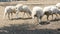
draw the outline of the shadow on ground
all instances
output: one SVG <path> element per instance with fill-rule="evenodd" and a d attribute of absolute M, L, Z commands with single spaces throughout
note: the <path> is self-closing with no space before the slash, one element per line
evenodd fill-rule
<path fill-rule="evenodd" d="M 50 24 L 50 22 L 60 21 L 60 19 L 55 19 L 53 20 L 46 21 L 42 21 L 38 24 L 45 25 Z"/>
<path fill-rule="evenodd" d="M 38 24 L 45 25 L 50 24 L 50 21 L 42 21 Z"/>
<path fill-rule="evenodd" d="M 53 19 L 55 20 L 50 20 L 51 22 L 56 21 L 60 21 L 60 19 Z"/>
<path fill-rule="evenodd" d="M 29 24 L 24 24 L 20 25 L 16 24 L 15 25 L 5 26 L 1 28 L 0 29 L 0 34 L 60 34 L 60 29 L 52 30 L 54 29 L 36 29 L 34 28 L 38 26 L 37 25 Z"/>
<path fill-rule="evenodd" d="M 29 18 L 13 18 L 10 20 L 18 20 L 22 19 L 22 20 L 33 19 L 31 17 Z"/>
<path fill-rule="evenodd" d="M 24 18 L 21 17 L 17 18 L 13 18 L 10 20 L 20 20 L 20 19 L 24 20 L 33 19 L 31 17 L 27 18 Z M 60 21 L 60 19 L 53 19 L 55 20 L 50 20 L 51 22 L 56 21 Z M 45 20 L 44 22 L 46 22 Z"/>

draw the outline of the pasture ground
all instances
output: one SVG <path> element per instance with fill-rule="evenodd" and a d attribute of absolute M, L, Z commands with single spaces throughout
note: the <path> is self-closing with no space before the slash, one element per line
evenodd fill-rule
<path fill-rule="evenodd" d="M 49 17 L 50 23 L 45 23 L 47 22 L 38 24 L 38 21 L 37 23 L 36 18 L 34 19 L 29 18 L 31 17 L 27 17 L 26 14 L 24 18 L 23 15 L 23 13 L 19 13 L 19 17 L 22 17 L 18 19 L 14 18 L 16 17 L 15 14 L 11 17 L 14 17 L 12 19 L 14 20 L 8 20 L 7 16 L 4 20 L 3 18 L 4 10 L 5 6 L 0 6 L 0 33 L 3 34 L 60 34 L 60 30 L 59 32 L 60 28 L 60 15 L 57 16 L 59 16 L 58 19 L 55 19 L 56 16 L 54 14 L 54 19 L 53 21 L 51 16 Z M 50 6 L 48 5 L 43 5 L 35 4 L 37 5 L 30 4 L 32 5 L 27 5 L 32 9 L 33 6 L 41 6 L 43 8 L 46 6 Z M 42 21 L 47 21 L 46 16 L 43 16 Z"/>

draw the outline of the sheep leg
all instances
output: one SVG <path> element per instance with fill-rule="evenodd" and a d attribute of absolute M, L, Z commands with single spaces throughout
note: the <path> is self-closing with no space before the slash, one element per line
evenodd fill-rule
<path fill-rule="evenodd" d="M 49 18 L 48 20 L 49 16 L 50 15 L 47 15 L 47 19 L 49 22 Z"/>
<path fill-rule="evenodd" d="M 30 16 L 28 15 L 30 14 L 26 13 L 28 17 Z"/>
<path fill-rule="evenodd" d="M 35 22 L 34 18 L 34 14 L 31 14 L 32 20 L 32 22 Z"/>
<path fill-rule="evenodd" d="M 39 24 L 41 21 L 42 16 L 39 15 L 41 14 L 37 14 L 37 20 Z"/>
<path fill-rule="evenodd" d="M 55 19 L 57 19 L 58 15 L 56 14 L 55 13 L 56 17 Z"/>
<path fill-rule="evenodd" d="M 19 11 L 17 11 L 16 14 L 16 18 L 18 18 L 18 15 Z"/>
<path fill-rule="evenodd" d="M 7 13 L 5 11 L 3 18 L 4 19 L 6 17 Z"/>
<path fill-rule="evenodd" d="M 38 17 L 38 22 L 41 22 L 42 20 L 42 16 Z"/>
<path fill-rule="evenodd" d="M 14 13 L 11 13 L 11 19 L 13 14 Z"/>
<path fill-rule="evenodd" d="M 38 23 L 42 22 L 41 21 L 42 15 L 41 17 L 42 13 L 40 14 L 39 10 L 36 14 Z"/>
<path fill-rule="evenodd" d="M 32 15 L 32 19 L 34 19 L 34 15 Z"/>
<path fill-rule="evenodd" d="M 52 21 L 53 19 L 53 13 L 52 15 Z"/>
<path fill-rule="evenodd" d="M 41 21 L 40 18 L 37 18 L 38 23 L 42 22 Z"/>
<path fill-rule="evenodd" d="M 10 13 L 8 13 L 8 18 L 10 21 Z"/>
<path fill-rule="evenodd" d="M 26 13 L 24 11 L 23 13 L 23 17 L 24 17 Z"/>
<path fill-rule="evenodd" d="M 42 20 L 42 16 L 40 16 L 40 22 Z"/>
<path fill-rule="evenodd" d="M 25 15 L 29 17 L 29 14 L 25 12 L 24 11 L 23 18 Z"/>

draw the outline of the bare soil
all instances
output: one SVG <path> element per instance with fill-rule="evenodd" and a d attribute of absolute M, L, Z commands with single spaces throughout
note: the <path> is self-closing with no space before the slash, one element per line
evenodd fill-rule
<path fill-rule="evenodd" d="M 60 15 L 58 15 L 58 19 L 55 19 L 56 16 L 54 14 L 54 20 L 52 20 L 52 16 L 49 17 L 50 22 L 48 24 L 47 21 L 46 15 L 44 16 L 43 16 L 42 20 L 43 22 L 42 23 L 38 23 L 36 18 L 34 19 L 32 19 L 26 15 L 23 17 L 23 13 L 19 13 L 19 18 L 18 19 L 14 18 L 17 17 L 14 15 L 16 15 L 15 13 L 12 17 L 12 20 L 8 20 L 7 15 L 4 20 L 3 18 L 4 12 L 4 10 L 5 6 L 0 6 L 0 33 L 3 34 L 60 34 Z M 31 4 L 29 5 L 28 3 L 29 8 L 31 8 L 32 10 L 33 6 L 39 6 L 43 8 L 46 6 L 52 5 L 52 4 Z M 56 4 L 53 4 L 53 6 L 54 5 Z"/>

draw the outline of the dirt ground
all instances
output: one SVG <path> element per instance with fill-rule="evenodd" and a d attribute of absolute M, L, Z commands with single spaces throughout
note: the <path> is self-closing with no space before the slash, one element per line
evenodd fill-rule
<path fill-rule="evenodd" d="M 3 34 L 60 34 L 60 15 L 57 16 L 59 16 L 58 19 L 55 19 L 56 16 L 54 14 L 54 19 L 53 21 L 51 15 L 49 18 L 50 22 L 49 23 L 45 22 L 39 23 L 38 25 L 38 21 L 37 23 L 36 18 L 35 19 L 31 19 L 31 18 L 26 16 L 26 14 L 23 18 L 23 13 L 19 13 L 19 17 L 21 18 L 16 19 L 15 16 L 16 18 L 15 14 L 16 15 L 15 13 L 12 17 L 14 17 L 12 19 L 14 20 L 8 20 L 7 15 L 4 20 L 3 18 L 4 10 L 5 6 L 0 6 L 0 33 Z M 30 9 L 31 7 L 31 10 L 33 6 L 41 6 L 43 8 L 46 6 L 50 6 L 48 5 L 28 5 Z M 46 16 L 47 15 L 43 16 L 42 21 L 47 21 Z"/>

